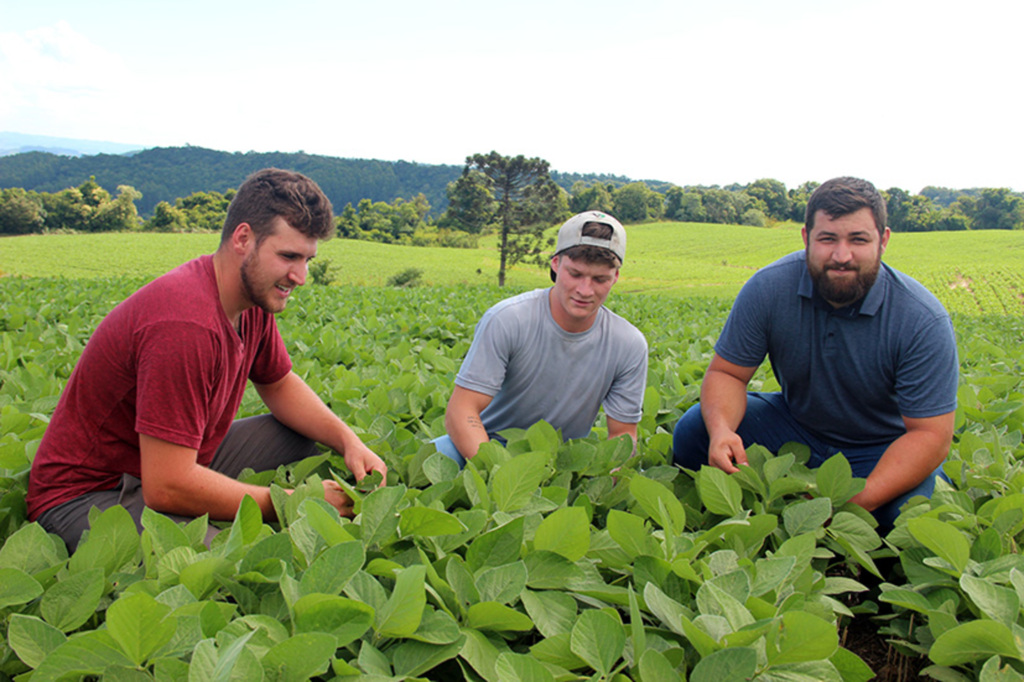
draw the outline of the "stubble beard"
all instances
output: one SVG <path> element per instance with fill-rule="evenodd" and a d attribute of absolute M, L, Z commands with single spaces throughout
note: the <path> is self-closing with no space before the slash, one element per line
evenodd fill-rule
<path fill-rule="evenodd" d="M 254 280 L 258 280 L 258 276 L 254 276 L 252 271 L 256 270 L 256 263 L 255 252 L 248 254 L 243 261 L 240 271 L 240 276 L 243 290 L 248 300 L 257 307 L 271 314 L 275 314 L 279 311 L 269 305 L 265 294 L 262 296 L 257 293 Z"/>

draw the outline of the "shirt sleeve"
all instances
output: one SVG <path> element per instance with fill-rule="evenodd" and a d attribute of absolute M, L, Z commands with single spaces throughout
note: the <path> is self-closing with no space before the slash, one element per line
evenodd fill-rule
<path fill-rule="evenodd" d="M 956 409 L 956 398 L 959 379 L 959 368 L 957 347 L 951 320 L 945 316 L 935 319 L 931 324 L 923 326 L 917 331 L 908 347 L 902 352 L 898 362 L 895 387 L 900 415 L 911 418 L 926 418 L 946 414 Z"/>
<path fill-rule="evenodd" d="M 503 385 L 510 357 L 513 340 L 504 320 L 492 311 L 487 311 L 477 325 L 471 345 L 456 377 L 455 385 L 491 396 L 497 395 Z"/>
<path fill-rule="evenodd" d="M 603 402 L 605 414 L 612 419 L 629 424 L 638 423 L 642 416 L 643 401 L 646 385 L 648 362 L 648 346 L 645 338 L 638 330 L 630 346 L 630 350 L 620 371 L 616 373 L 614 380 Z"/>
<path fill-rule="evenodd" d="M 741 367 L 759 367 L 768 354 L 768 313 L 769 307 L 768 302 L 762 300 L 762 287 L 758 286 L 758 278 L 756 273 L 742 288 L 734 303 L 721 333 L 715 345 L 715 352 L 725 360 Z"/>

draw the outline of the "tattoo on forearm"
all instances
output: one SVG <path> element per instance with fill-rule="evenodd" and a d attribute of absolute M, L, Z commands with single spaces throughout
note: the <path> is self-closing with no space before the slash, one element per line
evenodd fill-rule
<path fill-rule="evenodd" d="M 482 429 L 483 427 L 482 422 L 479 417 L 473 416 L 469 416 L 467 419 L 467 423 L 469 427 L 474 428 L 478 428 Z"/>

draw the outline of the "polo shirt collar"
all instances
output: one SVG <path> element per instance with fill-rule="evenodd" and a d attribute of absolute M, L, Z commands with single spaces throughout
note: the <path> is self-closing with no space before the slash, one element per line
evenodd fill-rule
<path fill-rule="evenodd" d="M 859 309 L 855 314 L 873 315 L 877 313 L 885 297 L 886 290 L 890 284 L 891 275 L 889 269 L 884 263 L 880 263 L 878 275 L 875 282 L 865 297 L 848 308 Z M 798 288 L 798 295 L 809 299 L 813 302 L 820 301 L 831 309 L 831 305 L 826 302 L 815 292 L 813 283 L 805 262 L 801 273 Z"/>

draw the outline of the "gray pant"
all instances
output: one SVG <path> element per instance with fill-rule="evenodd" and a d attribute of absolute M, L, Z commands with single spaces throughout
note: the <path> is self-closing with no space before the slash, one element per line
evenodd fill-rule
<path fill-rule="evenodd" d="M 314 442 L 290 429 L 268 414 L 236 420 L 218 448 L 209 468 L 235 479 L 246 467 L 257 471 L 269 470 L 318 454 L 319 450 Z M 93 506 L 102 511 L 119 504 L 131 514 L 139 531 L 142 531 L 141 519 L 144 506 L 141 480 L 125 473 L 115 489 L 90 492 L 45 511 L 37 520 L 44 529 L 61 537 L 67 545 L 70 553 L 75 550 L 83 532 L 89 527 L 88 513 Z M 207 545 L 220 529 L 210 526 L 206 539 Z M 177 522 L 191 521 L 190 517 L 164 514 Z"/>

